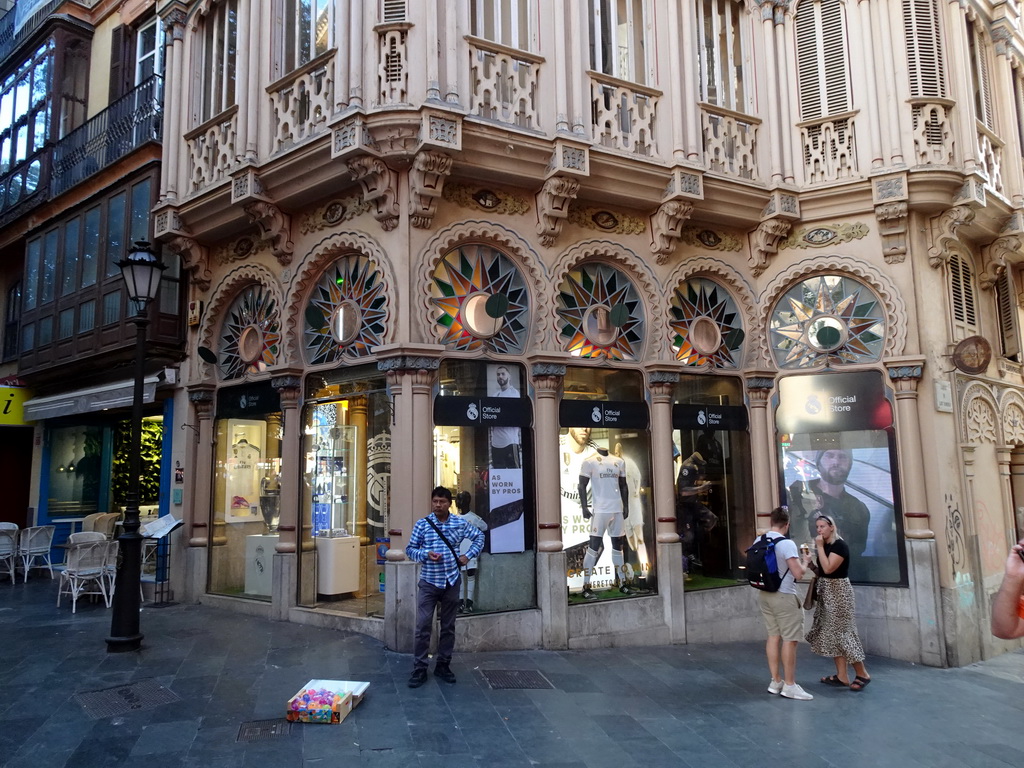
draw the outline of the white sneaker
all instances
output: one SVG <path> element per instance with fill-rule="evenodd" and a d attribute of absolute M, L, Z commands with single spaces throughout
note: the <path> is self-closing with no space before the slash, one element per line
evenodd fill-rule
<path fill-rule="evenodd" d="M 812 700 L 813 696 L 805 691 L 799 684 L 795 684 L 791 685 L 783 685 L 781 692 L 781 696 L 787 698 L 797 700 Z"/>
<path fill-rule="evenodd" d="M 780 680 L 777 681 L 773 679 L 770 683 L 767 689 L 770 694 L 777 695 L 782 691 L 784 685 L 784 681 Z"/>

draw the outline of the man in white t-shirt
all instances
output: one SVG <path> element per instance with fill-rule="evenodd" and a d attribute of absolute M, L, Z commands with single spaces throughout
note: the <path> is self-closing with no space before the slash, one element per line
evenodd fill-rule
<path fill-rule="evenodd" d="M 600 557 L 605 533 L 610 536 L 612 548 L 611 556 L 617 585 L 623 594 L 634 594 L 634 589 L 627 584 L 627 579 L 623 569 L 624 563 L 625 527 L 624 512 L 628 504 L 628 489 L 623 458 L 611 456 L 606 448 L 597 447 L 595 453 L 586 458 L 580 467 L 579 482 L 579 494 L 583 518 L 590 520 L 589 543 L 584 559 L 584 582 L 582 596 L 588 600 L 597 599 L 590 585 L 593 571 Z M 593 503 L 592 512 L 588 505 L 587 494 L 588 485 L 591 491 Z"/>
<path fill-rule="evenodd" d="M 511 469 L 521 467 L 521 431 L 519 427 L 500 426 L 490 428 L 491 458 L 491 467 L 497 469 Z M 498 390 L 493 397 L 506 398 L 520 398 L 520 393 L 511 383 L 511 375 L 509 369 L 503 365 L 499 365 L 495 372 Z"/>
<path fill-rule="evenodd" d="M 804 638 L 802 604 L 796 588 L 796 581 L 803 577 L 805 564 L 798 551 L 796 543 L 788 538 L 790 523 L 789 510 L 784 507 L 778 507 L 771 511 L 770 521 L 771 529 L 764 535 L 776 540 L 775 551 L 779 573 L 785 574 L 778 592 L 758 591 L 760 609 L 765 621 L 768 636 L 766 646 L 766 653 L 772 678 L 768 689 L 769 693 L 797 700 L 810 700 L 814 698 L 795 682 L 797 644 Z M 784 677 L 779 676 L 780 660 Z"/>

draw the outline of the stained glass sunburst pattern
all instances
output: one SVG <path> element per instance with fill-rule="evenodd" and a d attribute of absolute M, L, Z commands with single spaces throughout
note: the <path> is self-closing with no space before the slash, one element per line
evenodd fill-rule
<path fill-rule="evenodd" d="M 687 365 L 696 366 L 710 365 L 717 368 L 735 368 L 741 355 L 744 336 L 742 317 L 733 298 L 723 287 L 711 280 L 703 278 L 693 278 L 682 282 L 675 290 L 670 304 L 672 339 L 672 346 L 676 359 Z M 703 333 L 702 318 L 709 319 L 718 333 Z"/>
<path fill-rule="evenodd" d="M 264 285 L 253 285 L 244 289 L 231 305 L 221 334 L 220 361 L 222 374 L 225 379 L 238 378 L 246 374 L 259 372 L 276 363 L 280 350 L 281 337 L 279 311 L 275 300 Z"/>
<path fill-rule="evenodd" d="M 444 329 L 441 342 L 453 349 L 470 351 L 486 349 L 499 353 L 518 353 L 524 349 L 529 305 L 529 297 L 522 274 L 509 257 L 487 245 L 466 245 L 449 252 L 439 262 L 433 274 L 431 303 L 439 312 L 434 321 Z"/>
<path fill-rule="evenodd" d="M 367 355 L 372 348 L 384 342 L 387 327 L 388 311 L 384 276 L 376 262 L 362 255 L 350 255 L 337 260 L 324 273 L 316 285 L 308 302 L 305 317 L 304 341 L 307 359 L 310 364 L 328 363 Z M 339 332 L 347 325 L 351 325 L 349 332 Z"/>
<path fill-rule="evenodd" d="M 644 310 L 642 301 L 634 285 L 622 272 L 608 265 L 590 262 L 582 264 L 568 272 L 559 289 L 557 314 L 561 322 L 560 336 L 566 341 L 565 350 L 578 357 L 620 360 L 632 360 L 638 357 L 644 336 Z"/>
<path fill-rule="evenodd" d="M 777 361 L 782 367 L 793 368 L 809 367 L 825 361 L 840 363 L 864 363 L 878 360 L 883 352 L 886 328 L 884 307 L 870 289 L 852 278 L 836 275 L 825 275 L 809 278 L 795 285 L 785 293 L 773 312 L 770 327 L 772 349 Z"/>

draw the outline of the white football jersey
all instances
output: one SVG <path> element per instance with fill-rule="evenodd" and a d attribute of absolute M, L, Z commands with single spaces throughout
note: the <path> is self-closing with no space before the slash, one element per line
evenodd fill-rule
<path fill-rule="evenodd" d="M 603 456 L 595 452 L 582 463 L 579 474 L 589 478 L 593 501 L 593 510 L 594 514 L 609 513 L 623 513 L 622 500 L 619 487 L 619 479 L 625 477 L 625 463 L 622 458 L 610 455 Z"/>

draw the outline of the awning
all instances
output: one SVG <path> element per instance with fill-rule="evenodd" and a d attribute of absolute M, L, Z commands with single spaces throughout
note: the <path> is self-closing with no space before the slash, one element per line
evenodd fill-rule
<path fill-rule="evenodd" d="M 44 420 L 63 416 L 132 406 L 134 394 L 134 380 L 129 380 L 97 387 L 72 391 L 58 395 L 34 398 L 24 403 L 24 417 L 26 421 Z M 144 378 L 143 403 L 154 403 L 157 384 L 163 380 L 162 374 Z"/>

